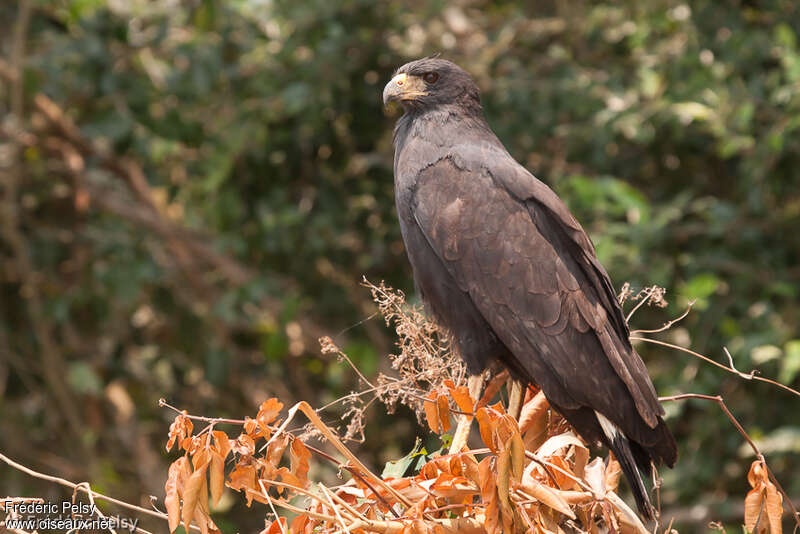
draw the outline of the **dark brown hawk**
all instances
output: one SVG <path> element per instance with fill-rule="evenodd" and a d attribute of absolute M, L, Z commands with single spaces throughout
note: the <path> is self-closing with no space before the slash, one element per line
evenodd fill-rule
<path fill-rule="evenodd" d="M 429 57 L 401 66 L 383 91 L 384 102 L 400 101 L 405 112 L 396 124 L 394 169 L 396 201 L 403 236 L 418 290 L 431 313 L 451 332 L 457 350 L 472 375 L 479 375 L 495 359 L 505 365 L 517 380 L 538 385 L 552 404 L 588 442 L 606 444 L 619 460 L 642 514 L 650 519 L 654 515 L 639 469 L 650 472 L 652 462 L 673 465 L 677 457 L 676 443 L 662 418 L 664 414 L 643 362 L 630 343 L 628 328 L 607 272 L 599 262 L 589 237 L 556 194 L 512 158 L 484 119 L 477 86 L 466 72 L 450 61 Z"/>

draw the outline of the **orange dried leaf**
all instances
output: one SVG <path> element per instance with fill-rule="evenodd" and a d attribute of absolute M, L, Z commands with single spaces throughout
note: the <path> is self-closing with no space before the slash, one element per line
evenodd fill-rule
<path fill-rule="evenodd" d="M 245 491 L 247 498 L 247 506 L 251 506 L 252 497 L 247 490 L 260 491 L 256 484 L 256 469 L 255 465 L 248 461 L 239 463 L 230 475 L 227 485 L 232 489 L 238 491 Z"/>
<path fill-rule="evenodd" d="M 515 428 L 509 443 L 511 459 L 511 472 L 514 480 L 517 484 L 521 481 L 524 469 L 525 453 L 525 447 L 520 433 Z"/>
<path fill-rule="evenodd" d="M 308 486 L 308 481 L 309 461 L 311 454 L 303 442 L 299 439 L 294 439 L 290 449 L 290 469 L 294 476 L 298 478 L 300 482 L 300 487 L 305 488 Z"/>
<path fill-rule="evenodd" d="M 231 441 L 228 437 L 226 433 L 221 431 L 213 431 L 214 447 L 224 461 L 231 450 Z"/>
<path fill-rule="evenodd" d="M 245 417 L 245 422 L 243 426 L 244 430 L 246 434 L 255 438 L 259 437 L 258 426 L 258 422 L 250 417 Z"/>
<path fill-rule="evenodd" d="M 484 502 L 486 502 L 492 498 L 496 493 L 496 478 L 492 470 L 492 462 L 493 458 L 490 456 L 486 456 L 478 465 L 479 486 L 481 491 L 481 497 Z"/>
<path fill-rule="evenodd" d="M 297 477 L 286 467 L 282 467 L 276 471 L 280 477 L 282 482 L 286 483 L 299 488 L 303 488 L 303 482 Z M 281 494 L 284 488 L 278 487 L 277 490 Z"/>
<path fill-rule="evenodd" d="M 214 505 L 218 504 L 224 489 L 224 460 L 222 456 L 215 452 L 211 458 L 209 470 L 209 482 L 211 498 Z"/>
<path fill-rule="evenodd" d="M 566 460 L 560 456 L 553 456 L 547 461 L 557 468 L 550 467 L 550 471 L 555 479 L 557 486 L 562 489 L 572 489 L 576 487 L 576 482 L 574 478 L 574 474 Z M 598 458 L 595 460 L 600 460 L 600 470 L 599 477 L 603 476 L 603 468 L 602 459 Z M 601 480 L 600 485 L 603 489 L 602 491 L 596 490 L 601 495 L 605 492 L 604 485 L 604 480 Z M 596 488 L 592 486 L 594 490 Z"/>
<path fill-rule="evenodd" d="M 487 406 L 497 394 L 508 379 L 508 371 L 505 370 L 494 376 L 489 382 L 484 391 L 484 393 L 478 403 L 478 408 Z"/>
<path fill-rule="evenodd" d="M 306 526 L 310 520 L 308 516 L 300 514 L 296 516 L 292 521 L 289 528 L 289 532 L 292 534 L 304 534 Z"/>
<path fill-rule="evenodd" d="M 209 534 L 209 524 L 210 519 L 198 507 L 195 511 L 193 518 L 194 522 L 199 528 L 202 534 Z M 187 522 L 186 526 L 186 530 L 189 530 Z"/>
<path fill-rule="evenodd" d="M 436 391 L 432 391 L 425 399 L 429 399 L 424 402 L 424 406 L 427 422 L 432 432 L 439 434 L 440 423 L 439 418 L 438 405 L 436 401 L 438 393 Z"/>
<path fill-rule="evenodd" d="M 206 479 L 207 463 L 198 468 L 191 474 L 186 482 L 183 493 L 182 519 L 186 528 L 187 532 L 194 516 L 196 508 L 201 497 L 201 491 Z"/>
<path fill-rule="evenodd" d="M 512 532 L 510 527 L 513 520 L 513 512 L 511 508 L 510 495 L 511 454 L 510 447 L 510 439 L 504 446 L 498 456 L 497 463 L 497 494 L 504 528 L 504 532 Z"/>
<path fill-rule="evenodd" d="M 165 505 L 168 517 L 169 528 L 170 533 L 174 532 L 180 524 L 180 493 L 182 489 L 184 470 L 188 463 L 187 457 L 181 457 L 170 465 L 168 476 L 165 486 Z"/>
<path fill-rule="evenodd" d="M 201 466 L 209 462 L 210 458 L 211 450 L 208 448 L 198 448 L 192 457 L 192 463 L 195 469 L 197 469 Z"/>
<path fill-rule="evenodd" d="M 472 413 L 476 402 L 470 396 L 468 387 L 464 386 L 460 386 L 449 389 L 451 396 L 461 412 Z"/>
<path fill-rule="evenodd" d="M 781 518 L 783 513 L 782 504 L 782 496 L 769 478 L 768 471 L 761 460 L 755 460 L 752 464 L 747 477 L 748 481 L 753 488 L 747 495 L 745 499 L 745 510 L 744 517 L 747 530 L 756 534 L 768 533 L 772 534 L 782 534 Z"/>
<path fill-rule="evenodd" d="M 532 428 L 537 428 L 546 424 L 547 415 L 549 404 L 543 393 L 540 390 L 530 401 L 525 403 L 522 408 L 519 421 L 520 432 L 523 434 Z"/>
<path fill-rule="evenodd" d="M 781 494 L 773 483 L 769 482 L 767 485 L 766 505 L 767 517 L 769 521 L 771 534 L 782 534 L 782 524 L 781 520 L 783 512 L 782 499 L 783 498 Z"/>
<path fill-rule="evenodd" d="M 437 404 L 439 415 L 439 419 L 443 433 L 447 433 L 450 428 L 450 413 L 449 404 L 446 396 L 442 395 L 437 398 Z"/>
<path fill-rule="evenodd" d="M 621 468 L 620 464 L 613 454 L 614 453 L 609 453 L 609 459 L 605 471 L 605 486 L 608 491 L 616 491 L 618 487 L 621 474 Z"/>
<path fill-rule="evenodd" d="M 464 475 L 470 480 L 480 487 L 480 478 L 478 466 L 480 466 L 474 456 L 470 455 L 465 455 L 457 457 L 462 466 Z"/>
<path fill-rule="evenodd" d="M 232 450 L 240 455 L 245 456 L 249 456 L 255 453 L 255 441 L 250 435 L 246 434 L 241 434 L 232 445 Z"/>
<path fill-rule="evenodd" d="M 269 527 L 265 528 L 260 534 L 281 534 L 286 532 L 286 525 L 287 521 L 285 517 L 281 517 L 271 523 Z"/>
<path fill-rule="evenodd" d="M 259 423 L 263 425 L 268 425 L 274 421 L 278 416 L 283 408 L 283 403 L 276 398 L 270 398 L 261 404 L 256 418 Z"/>
<path fill-rule="evenodd" d="M 480 408 L 475 415 L 478 422 L 480 434 L 483 442 L 492 452 L 496 453 L 497 449 L 494 438 L 494 425 L 488 408 Z"/>
<path fill-rule="evenodd" d="M 559 512 L 573 519 L 577 518 L 574 513 L 570 508 L 569 505 L 561 495 L 560 491 L 549 487 L 535 480 L 531 480 L 529 484 L 520 485 L 520 489 L 550 508 Z M 590 500 L 594 497 L 590 493 L 586 492 L 581 494 L 581 498 L 585 500 L 587 495 Z"/>
<path fill-rule="evenodd" d="M 588 449 L 584 447 L 574 447 L 574 458 L 573 463 L 574 467 L 573 471 L 578 478 L 584 478 L 585 468 L 589 459 L 590 454 Z M 619 476 L 617 478 L 617 486 L 618 484 Z M 616 486 L 612 489 L 616 490 Z"/>
<path fill-rule="evenodd" d="M 171 450 L 176 441 L 180 444 L 182 444 L 187 436 L 191 436 L 193 429 L 193 424 L 186 414 L 188 412 L 184 411 L 178 415 L 170 426 L 169 433 L 169 438 L 166 447 L 167 452 Z"/>
<path fill-rule="evenodd" d="M 276 468 L 278 466 L 288 444 L 290 438 L 288 434 L 283 434 L 279 437 L 276 437 L 268 446 L 265 456 L 266 460 Z"/>
<path fill-rule="evenodd" d="M 420 518 L 413 520 L 412 526 L 412 530 L 413 534 L 430 534 L 431 530 L 424 521 Z"/>
<path fill-rule="evenodd" d="M 488 407 L 489 409 L 494 411 L 495 412 L 500 416 L 506 414 L 506 411 L 504 406 L 502 402 L 498 402 L 493 405 Z"/>

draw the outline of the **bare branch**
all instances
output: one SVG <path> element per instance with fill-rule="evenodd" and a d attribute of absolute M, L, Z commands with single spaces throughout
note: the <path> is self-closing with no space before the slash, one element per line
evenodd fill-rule
<path fill-rule="evenodd" d="M 642 341 L 667 347 L 684 352 L 698 358 L 724 370 L 747 380 L 754 380 L 767 383 L 785 390 L 795 395 L 800 396 L 800 392 L 792 388 L 774 380 L 755 375 L 756 370 L 749 373 L 743 373 L 734 368 L 723 365 L 706 356 L 686 348 L 670 343 L 645 337 L 631 336 L 630 341 Z"/>
<path fill-rule="evenodd" d="M 112 503 L 120 507 L 141 513 L 167 521 L 168 519 L 167 514 L 144 508 L 113 498 L 92 490 L 86 482 L 78 484 L 62 478 L 41 473 L 27 467 L 12 460 L 0 452 L 0 460 L 13 468 L 36 478 L 68 487 L 74 490 L 83 492 L 95 499 L 103 500 L 107 502 Z M 192 525 L 192 530 L 200 531 L 200 528 Z"/>

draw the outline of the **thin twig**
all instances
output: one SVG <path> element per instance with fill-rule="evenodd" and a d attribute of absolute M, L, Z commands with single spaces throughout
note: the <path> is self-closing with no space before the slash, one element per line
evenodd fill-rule
<path fill-rule="evenodd" d="M 84 488 L 82 484 L 77 484 L 62 478 L 38 472 L 14 461 L 0 452 L 0 459 L 9 466 L 36 478 L 51 482 L 74 489 L 77 488 L 86 493 L 91 493 L 95 499 L 103 500 L 124 508 L 138 512 L 167 521 L 168 517 L 166 514 L 140 507 L 105 495 L 90 489 Z M 193 530 L 200 531 L 199 527 L 192 525 Z"/>
<path fill-rule="evenodd" d="M 345 524 L 343 519 L 337 507 L 336 507 L 327 490 L 320 482 L 319 486 L 327 498 L 330 506 L 333 511 L 336 518 L 339 523 L 344 531 L 348 534 L 350 533 L 349 527 Z"/>
<path fill-rule="evenodd" d="M 671 328 L 675 324 L 681 321 L 687 317 L 696 301 L 694 299 L 688 303 L 686 310 L 682 314 L 677 317 L 666 322 L 662 327 L 655 329 L 642 329 L 632 330 L 631 333 L 632 334 L 657 333 L 665 331 Z"/>
<path fill-rule="evenodd" d="M 244 425 L 247 421 L 238 419 L 215 418 L 188 414 L 166 402 L 165 398 L 160 398 L 158 402 L 158 407 L 166 407 L 174 411 L 179 414 L 191 419 L 206 422 L 213 424 L 221 423 L 225 424 Z"/>
<path fill-rule="evenodd" d="M 642 341 L 667 347 L 687 353 L 720 368 L 747 380 L 754 380 L 768 383 L 792 393 L 800 397 L 800 392 L 779 382 L 753 374 L 754 373 L 747 374 L 719 363 L 708 357 L 692 350 L 670 343 L 645 337 L 631 336 L 630 341 Z"/>
<path fill-rule="evenodd" d="M 258 482 L 262 490 L 263 495 L 266 497 L 268 504 L 274 515 L 278 524 L 282 534 L 286 534 L 286 532 L 281 521 L 281 517 L 277 513 L 273 504 L 272 499 L 268 491 L 264 486 L 264 480 L 260 479 L 259 478 Z"/>

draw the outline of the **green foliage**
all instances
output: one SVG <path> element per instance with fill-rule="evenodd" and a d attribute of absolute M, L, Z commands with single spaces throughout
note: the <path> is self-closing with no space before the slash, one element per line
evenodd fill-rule
<path fill-rule="evenodd" d="M 167 238 L 114 204 L 142 213 L 141 203 L 97 157 L 84 157 L 82 177 L 90 186 L 88 210 L 77 208 L 78 182 L 45 137 L 19 151 L 18 194 L 3 207 L 5 227 L 18 230 L 35 275 L 28 280 L 7 231 L 0 239 L 2 350 L 14 357 L 0 363 L 15 379 L 0 383 L 3 449 L 30 458 L 45 452 L 63 455 L 83 473 L 123 496 L 159 492 L 160 480 L 148 480 L 147 473 L 101 458 L 141 458 L 141 446 L 108 432 L 102 421 L 114 419 L 121 428 L 142 424 L 161 436 L 164 416 L 155 409 L 158 397 L 205 414 L 242 413 L 271 394 L 323 404 L 352 389 L 352 378 L 318 355 L 314 337 L 347 329 L 372 313 L 368 293 L 357 285 L 363 274 L 412 290 L 393 205 L 391 118 L 382 109 L 380 90 L 394 68 L 413 57 L 440 51 L 476 75 L 489 121 L 514 156 L 563 196 L 590 234 L 617 286 L 655 284 L 669 288 L 667 310 L 637 311 L 633 327 L 655 328 L 696 298 L 697 308 L 668 338 L 725 361 L 722 347 L 727 345 L 739 369 L 758 368 L 788 384 L 800 385 L 799 286 L 800 216 L 800 16 L 796 3 L 778 0 L 743 5 L 709 0 L 694 2 L 403 3 L 366 1 L 106 2 L 98 0 L 34 1 L 23 76 L 26 128 L 35 129 L 33 95 L 39 91 L 52 98 L 95 144 L 142 167 L 161 217 L 194 232 L 211 251 L 247 267 L 253 275 L 238 282 L 192 255 L 176 257 Z M 679 354 L 648 346 L 640 347 L 660 392 L 719 393 L 746 426 L 792 443 L 776 450 L 772 467 L 789 492 L 800 492 L 796 426 L 797 399 L 762 384 L 748 383 Z M 740 438 L 714 406 L 669 406 L 682 457 L 676 469 L 664 473 L 663 505 L 666 509 L 703 504 L 713 508 L 721 496 L 744 496 L 747 461 L 739 459 Z M 89 449 L 63 446 L 69 439 L 43 370 L 48 365 L 38 324 L 51 334 L 55 355 L 65 362 L 64 381 L 84 425 L 72 431 L 97 437 Z M 380 355 L 391 350 L 392 337 L 373 320 L 346 331 L 343 345 L 369 377 L 383 363 Z M 413 425 L 372 412 L 372 432 L 385 432 L 385 443 L 410 443 Z M 0 16 L 13 24 L 18 9 L 11 2 L 0 8 Z M 4 57 L 11 57 L 12 31 L 2 37 Z M 11 84 L 2 87 L 2 112 L 7 115 Z M 777 348 L 767 359 L 763 347 Z"/>

